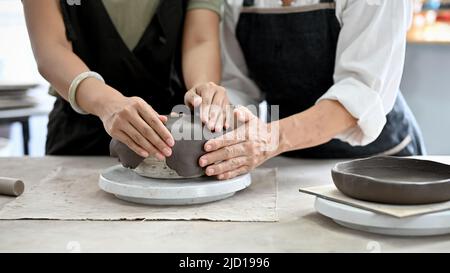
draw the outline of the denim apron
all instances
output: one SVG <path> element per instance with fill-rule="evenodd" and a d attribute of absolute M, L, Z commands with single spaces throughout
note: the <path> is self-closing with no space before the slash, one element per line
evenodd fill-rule
<path fill-rule="evenodd" d="M 60 5 L 65 25 L 67 38 L 72 44 L 74 53 L 85 62 L 90 69 L 97 72 L 103 76 L 107 84 L 118 90 L 125 96 L 137 96 L 143 98 L 158 112 L 162 114 L 168 114 L 174 105 L 182 104 L 185 89 L 181 75 L 180 44 L 187 0 L 163 0 L 136 47 L 132 51 L 128 48 L 115 27 L 102 1 L 82 0 L 78 6 L 73 1 L 59 0 Z M 111 138 L 106 132 L 100 119 L 92 115 L 86 116 L 80 115 L 73 111 L 68 102 L 58 97 L 49 118 L 46 153 L 52 155 L 109 155 L 109 145 Z"/>
<path fill-rule="evenodd" d="M 269 105 L 279 105 L 280 118 L 284 118 L 306 110 L 314 105 L 319 98 L 334 84 L 333 77 L 334 73 L 337 44 L 341 27 L 336 17 L 334 0 L 323 0 L 316 4 L 306 6 L 286 7 L 259 8 L 254 5 L 254 0 L 244 0 L 236 31 L 236 35 L 246 60 L 250 78 L 255 82 L 264 94 Z M 420 131 L 414 118 L 401 93 L 399 93 L 392 111 L 387 116 L 387 123 L 379 137 L 373 142 L 366 146 L 352 146 L 347 143 L 334 139 L 327 143 L 319 146 L 287 153 L 286 156 L 317 158 L 351 158 L 378 155 L 395 155 L 400 156 L 419 155 L 425 153 Z"/>

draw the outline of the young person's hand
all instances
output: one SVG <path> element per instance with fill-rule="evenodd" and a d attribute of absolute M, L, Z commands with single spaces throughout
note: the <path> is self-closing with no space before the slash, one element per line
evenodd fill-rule
<path fill-rule="evenodd" d="M 202 122 L 206 125 L 208 129 L 215 131 L 221 131 L 225 128 L 228 129 L 230 125 L 231 108 L 230 105 L 226 90 L 224 87 L 217 85 L 212 82 L 198 85 L 188 91 L 185 96 L 185 104 L 191 108 L 200 108 L 200 114 Z"/>
<path fill-rule="evenodd" d="M 99 116 L 103 123 L 106 130 L 111 137 L 120 141 L 125 144 L 135 152 L 145 158 L 152 155 L 161 160 L 172 155 L 172 148 L 175 143 L 171 134 L 164 124 L 167 120 L 167 117 L 159 115 L 153 108 L 142 99 L 137 97 L 131 97 L 117 96 L 116 98 L 112 98 L 103 104 L 107 107 L 104 107 Z"/>

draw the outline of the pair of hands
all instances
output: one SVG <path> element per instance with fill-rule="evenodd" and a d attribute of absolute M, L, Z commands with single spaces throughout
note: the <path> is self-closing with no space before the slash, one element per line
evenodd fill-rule
<path fill-rule="evenodd" d="M 153 156 L 161 160 L 171 156 L 173 147 L 175 143 L 173 137 L 169 131 L 164 125 L 167 121 L 167 117 L 160 115 L 147 103 L 142 98 L 136 97 L 127 97 L 120 95 L 118 96 L 109 96 L 108 99 L 103 101 L 103 111 L 97 113 L 109 135 L 125 144 L 135 152 L 145 158 Z M 226 108 L 229 104 L 225 89 L 213 83 L 206 83 L 195 87 L 188 91 L 185 96 L 185 104 L 192 108 L 200 108 L 201 118 L 202 122 L 207 125 L 209 129 L 218 131 L 229 127 L 229 123 L 225 111 Z"/>
<path fill-rule="evenodd" d="M 251 171 L 276 153 L 277 142 L 270 124 L 265 124 L 243 106 L 234 110 L 233 114 L 242 125 L 235 130 L 217 139 L 208 141 L 205 145 L 205 149 L 208 153 L 200 158 L 199 163 L 201 167 L 206 167 L 207 176 L 214 176 L 222 180 L 231 178 Z M 167 117 L 160 115 L 148 104 L 143 99 L 136 97 L 121 97 L 109 103 L 108 109 L 100 117 L 109 135 L 125 144 L 142 157 L 153 156 L 161 160 L 171 156 L 175 142 L 171 134 L 164 124 L 167 120 Z M 197 86 L 186 93 L 185 98 L 185 104 L 192 108 L 200 108 L 201 121 L 211 130 L 219 131 L 230 127 L 232 118 L 229 112 L 229 101 L 225 89 L 213 83 L 208 83 Z"/>

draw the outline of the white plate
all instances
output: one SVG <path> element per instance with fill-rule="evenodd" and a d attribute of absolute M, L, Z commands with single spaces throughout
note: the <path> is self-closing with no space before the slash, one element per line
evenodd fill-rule
<path fill-rule="evenodd" d="M 450 211 L 445 211 L 416 216 L 403 218 L 398 218 L 368 211 L 343 204 L 327 200 L 317 197 L 315 203 L 316 210 L 321 214 L 332 219 L 337 223 L 348 228 L 379 234 L 399 236 L 422 236 L 441 235 L 450 233 Z"/>
<path fill-rule="evenodd" d="M 0 92 L 3 91 L 16 91 L 20 92 L 26 90 L 32 89 L 38 86 L 38 84 L 32 83 L 20 84 L 10 83 L 0 82 Z"/>
<path fill-rule="evenodd" d="M 33 107 L 37 105 L 37 102 L 35 98 L 27 96 L 21 98 L 13 97 L 4 97 L 0 96 L 0 110 L 18 109 L 25 108 L 29 108 Z"/>
<path fill-rule="evenodd" d="M 225 181 L 220 181 L 207 177 L 188 179 L 176 179 L 172 180 L 147 178 L 139 175 L 132 170 L 127 169 L 119 165 L 106 169 L 100 176 L 99 185 L 101 189 L 116 196 L 120 199 L 131 202 L 150 205 L 187 205 L 198 204 L 216 201 L 231 197 L 237 192 L 250 186 L 251 182 L 251 176 L 249 174 Z"/>

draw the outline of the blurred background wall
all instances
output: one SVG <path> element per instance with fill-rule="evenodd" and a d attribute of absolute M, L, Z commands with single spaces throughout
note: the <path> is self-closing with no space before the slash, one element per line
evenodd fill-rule
<path fill-rule="evenodd" d="M 408 43 L 404 74 L 401 88 L 417 119 L 422 129 L 429 154 L 450 154 L 450 0 L 432 0 L 430 1 L 415 1 L 415 16 L 413 24 L 408 36 Z"/>

